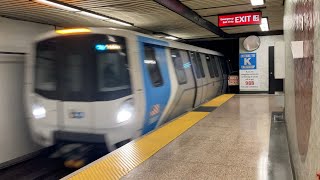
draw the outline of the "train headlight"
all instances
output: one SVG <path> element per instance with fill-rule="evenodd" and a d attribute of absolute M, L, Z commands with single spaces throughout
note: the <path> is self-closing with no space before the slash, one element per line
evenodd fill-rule
<path fill-rule="evenodd" d="M 35 119 L 41 119 L 46 117 L 46 110 L 43 106 L 39 105 L 33 105 L 32 108 L 32 113 Z"/>
<path fill-rule="evenodd" d="M 131 100 L 129 100 L 127 101 L 121 105 L 117 114 L 117 121 L 118 123 L 122 123 L 128 121 L 133 117 L 134 113 L 134 108 L 133 101 Z"/>

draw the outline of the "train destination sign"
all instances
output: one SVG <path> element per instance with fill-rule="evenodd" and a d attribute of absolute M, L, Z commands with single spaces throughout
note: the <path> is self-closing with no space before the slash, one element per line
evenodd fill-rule
<path fill-rule="evenodd" d="M 234 26 L 253 25 L 259 25 L 261 24 L 262 12 L 249 12 L 247 13 L 230 14 L 224 15 L 219 15 L 218 18 L 218 23 L 219 27 L 227 27 Z"/>

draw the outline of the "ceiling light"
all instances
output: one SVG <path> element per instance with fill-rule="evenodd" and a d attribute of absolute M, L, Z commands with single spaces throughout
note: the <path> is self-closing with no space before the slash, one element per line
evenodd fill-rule
<path fill-rule="evenodd" d="M 260 27 L 262 31 L 269 31 L 269 29 L 268 18 L 262 18 L 261 22 Z"/>
<path fill-rule="evenodd" d="M 36 2 L 43 4 L 60 9 L 61 9 L 77 13 L 78 14 L 79 14 L 94 18 L 111 22 L 117 24 L 125 26 L 132 26 L 132 24 L 118 20 L 110 18 L 106 16 L 95 14 L 97 13 L 92 13 L 81 9 L 77 9 L 59 2 L 57 1 L 58 2 L 47 0 L 33 0 Z"/>
<path fill-rule="evenodd" d="M 171 40 L 178 40 L 178 38 L 171 36 L 167 36 L 164 38 Z"/>
<path fill-rule="evenodd" d="M 75 28 L 73 29 L 68 29 L 56 30 L 56 33 L 61 34 L 70 34 L 83 33 L 87 33 L 91 32 L 91 30 L 86 28 Z"/>
<path fill-rule="evenodd" d="M 109 19 L 107 20 L 113 23 L 125 26 L 133 26 L 131 24 L 117 20 L 113 19 Z"/>
<path fill-rule="evenodd" d="M 81 11 L 76 13 L 80 14 L 94 18 L 104 20 L 108 20 L 111 19 L 104 16 L 99 15 L 92 13 L 84 11 Z"/>
<path fill-rule="evenodd" d="M 257 6 L 264 5 L 264 0 L 251 0 L 251 4 L 254 6 Z"/>
<path fill-rule="evenodd" d="M 61 9 L 74 12 L 79 11 L 81 10 L 74 8 L 58 3 L 47 0 L 33 0 L 36 2 L 47 5 L 53 7 L 60 9 Z"/>

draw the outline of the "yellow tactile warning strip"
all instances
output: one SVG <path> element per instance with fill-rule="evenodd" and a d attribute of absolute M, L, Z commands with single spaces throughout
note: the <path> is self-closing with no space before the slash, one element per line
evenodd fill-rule
<path fill-rule="evenodd" d="M 216 98 L 215 98 L 212 100 L 208 102 L 201 106 L 207 107 L 211 106 L 212 107 L 218 107 L 220 106 L 234 96 L 234 94 L 225 94 L 220 96 Z"/>
<path fill-rule="evenodd" d="M 211 112 L 190 112 L 146 135 L 136 140 L 131 142 L 107 155 L 104 157 L 66 177 L 65 179 L 77 180 L 81 179 L 82 180 L 95 179 L 99 180 L 106 179 L 119 179 L 125 175 L 130 171 L 149 158 L 162 148 L 172 141 L 188 129 L 208 115 Z M 228 100 L 235 95 L 226 94 L 218 97 L 207 103 L 211 105 L 212 104 L 217 107 L 219 106 Z"/>

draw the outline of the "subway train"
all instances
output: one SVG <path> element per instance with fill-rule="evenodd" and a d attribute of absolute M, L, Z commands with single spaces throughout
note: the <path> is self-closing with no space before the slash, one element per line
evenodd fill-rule
<path fill-rule="evenodd" d="M 174 41 L 161 39 L 135 32 L 111 28 L 79 28 L 56 30 L 42 35 L 34 41 L 32 51 L 29 56 L 26 64 L 25 89 L 27 116 L 33 140 L 42 146 L 49 146 L 58 142 L 95 143 L 103 143 L 109 150 L 113 150 L 142 135 L 148 133 L 169 121 L 195 108 L 217 96 L 227 91 L 227 78 L 230 71 L 228 61 L 221 53 L 189 45 Z"/>

